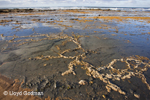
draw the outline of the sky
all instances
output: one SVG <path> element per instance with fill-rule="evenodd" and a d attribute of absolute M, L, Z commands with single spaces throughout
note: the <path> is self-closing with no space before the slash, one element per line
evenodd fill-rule
<path fill-rule="evenodd" d="M 150 7 L 150 0 L 0 0 L 0 7 L 44 7 L 61 6 L 91 6 L 108 7 Z"/>

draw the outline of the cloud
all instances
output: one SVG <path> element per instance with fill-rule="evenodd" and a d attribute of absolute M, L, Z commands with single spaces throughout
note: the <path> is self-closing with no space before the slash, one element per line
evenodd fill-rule
<path fill-rule="evenodd" d="M 5 0 L 1 1 L 0 0 L 0 5 L 5 5 L 11 3 L 8 1 L 3 1 Z"/>
<path fill-rule="evenodd" d="M 23 2 L 18 1 L 20 2 L 17 1 L 19 0 L 3 0 L 1 1 L 0 2 L 0 7 L 10 7 L 18 5 L 22 5 Z"/>

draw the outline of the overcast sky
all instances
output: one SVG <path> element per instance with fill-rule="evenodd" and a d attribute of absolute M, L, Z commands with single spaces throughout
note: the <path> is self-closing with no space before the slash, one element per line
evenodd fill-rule
<path fill-rule="evenodd" d="M 93 6 L 108 7 L 150 7 L 150 0 L 0 0 L 0 7 L 44 7 L 59 6 Z"/>

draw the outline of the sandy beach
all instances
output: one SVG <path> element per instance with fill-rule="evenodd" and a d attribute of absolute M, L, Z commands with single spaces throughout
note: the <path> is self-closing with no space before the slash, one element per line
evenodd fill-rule
<path fill-rule="evenodd" d="M 105 9 L 66 9 L 48 10 L 26 9 L 18 9 L 12 10 L 4 9 L 0 11 L 0 75 L 1 73 L 0 80 L 0 99 L 4 100 L 8 99 L 17 100 L 23 99 L 24 100 L 63 100 L 148 100 L 150 97 L 150 35 L 150 12 L 142 11 L 125 11 Z M 4 96 L 3 91 L 14 91 L 18 92 L 26 90 L 36 92 L 42 92 L 44 95 L 26 96 Z"/>

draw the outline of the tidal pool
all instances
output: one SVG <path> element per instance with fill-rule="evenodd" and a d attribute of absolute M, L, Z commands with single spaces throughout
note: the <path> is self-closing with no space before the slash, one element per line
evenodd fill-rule
<path fill-rule="evenodd" d="M 40 16 L 38 12 L 31 15 L 29 13 L 25 14 L 15 13 L 14 14 L 0 16 L 1 23 L 0 28 L 1 37 L 0 38 L 0 74 L 4 75 L 12 79 L 19 79 L 22 83 L 22 88 L 29 88 L 35 91 L 41 91 L 45 94 L 40 98 L 47 98 L 48 96 L 53 99 L 59 98 L 60 99 L 77 99 L 81 100 L 84 99 L 88 100 L 95 99 L 118 99 L 122 100 L 127 99 L 146 99 L 150 98 L 150 73 L 149 75 L 150 67 L 150 23 L 149 24 L 150 18 L 146 16 L 150 13 L 142 11 L 143 15 L 138 12 L 130 12 L 130 15 L 128 16 L 129 12 L 103 11 L 96 11 L 86 10 L 86 12 L 80 11 L 81 12 L 57 10 L 55 11 L 50 11 L 44 12 Z M 124 16 L 130 17 L 129 19 L 125 18 L 123 20 L 120 18 L 115 20 L 114 16 Z M 102 18 L 99 14 L 103 15 Z"/>

